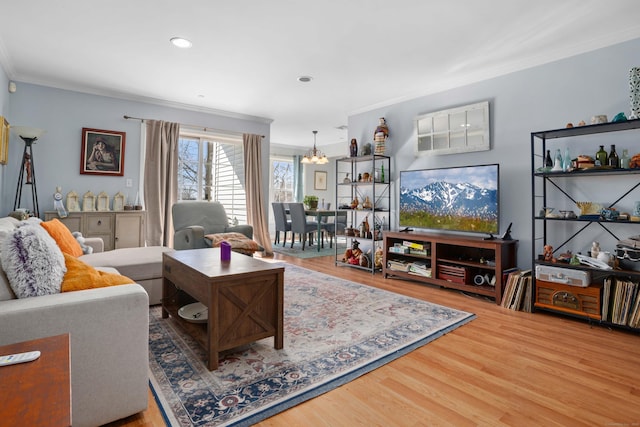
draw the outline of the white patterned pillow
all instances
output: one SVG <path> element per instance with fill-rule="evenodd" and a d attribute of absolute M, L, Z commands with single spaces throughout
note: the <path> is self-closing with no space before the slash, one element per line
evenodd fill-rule
<path fill-rule="evenodd" d="M 54 240 L 41 225 L 28 224 L 11 231 L 0 243 L 0 260 L 12 289 L 18 298 L 47 295 L 60 292 L 62 280 L 66 271 L 64 256 Z"/>

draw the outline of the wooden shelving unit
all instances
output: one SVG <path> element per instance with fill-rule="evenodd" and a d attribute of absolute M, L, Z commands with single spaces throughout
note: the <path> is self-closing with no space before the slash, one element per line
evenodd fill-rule
<path fill-rule="evenodd" d="M 608 166 L 557 172 L 546 170 L 543 166 L 544 153 L 548 150 L 552 152 L 565 146 L 581 152 L 595 152 L 598 145 L 608 146 L 615 143 L 623 137 L 622 132 L 635 132 L 634 137 L 625 139 L 630 147 L 629 139 L 637 138 L 640 127 L 640 119 L 535 132 L 531 133 L 532 213 L 532 242 L 533 298 L 534 308 L 582 318 L 620 328 L 630 328 L 637 331 L 639 305 L 640 271 L 633 261 L 616 260 L 616 265 L 610 270 L 596 268 L 586 265 L 574 265 L 546 262 L 539 258 L 544 245 L 552 245 L 554 256 L 569 250 L 573 253 L 584 252 L 585 242 L 591 242 L 598 233 L 605 236 L 607 242 L 599 241 L 603 247 L 613 248 L 621 238 L 640 234 L 640 221 L 606 219 L 597 213 L 566 218 L 551 217 L 543 213 L 543 207 L 559 203 L 575 206 L 580 197 L 604 202 L 601 207 L 624 210 L 624 204 L 631 205 L 640 192 L 639 169 L 617 168 Z M 588 287 L 565 286 L 559 283 L 545 281 L 534 278 L 536 266 L 548 266 L 564 268 L 569 273 L 573 270 L 588 270 L 591 279 Z M 611 183 L 604 191 L 595 184 L 601 182 Z M 625 269 L 624 261 L 632 266 Z M 618 153 L 624 148 L 618 144 Z M 629 154 L 637 152 L 635 147 Z"/>
<path fill-rule="evenodd" d="M 351 247 L 355 239 L 360 244 L 359 248 L 365 253 L 369 253 L 370 265 L 366 266 L 355 265 L 342 262 L 344 248 L 339 248 L 336 243 L 336 265 L 364 269 L 374 273 L 380 269 L 375 267 L 374 256 L 376 250 L 382 243 L 381 229 L 389 229 L 390 219 L 391 190 L 390 171 L 391 164 L 390 157 L 381 155 L 369 155 L 365 156 L 340 158 L 336 160 L 336 206 L 337 212 L 346 213 L 348 227 L 355 229 L 355 235 L 347 235 L 347 247 Z M 370 225 L 370 232 L 366 235 L 360 235 L 358 227 L 366 217 Z M 356 197 L 360 203 L 355 209 L 349 206 Z M 365 199 L 370 201 L 370 206 L 362 206 Z M 380 229 L 375 231 L 377 223 Z"/>
<path fill-rule="evenodd" d="M 398 232 L 388 231 L 383 233 L 384 252 L 383 263 L 383 277 L 388 278 L 396 278 L 419 281 L 448 288 L 456 289 L 494 298 L 497 305 L 501 303 L 503 289 L 505 282 L 504 271 L 516 267 L 517 240 L 485 240 L 481 237 L 471 237 L 432 233 Z M 430 269 L 432 277 L 391 268 L 394 263 L 403 263 L 410 264 L 416 261 Z M 402 246 L 406 242 L 422 247 L 426 254 L 403 253 L 390 252 L 390 249 L 398 245 Z"/>

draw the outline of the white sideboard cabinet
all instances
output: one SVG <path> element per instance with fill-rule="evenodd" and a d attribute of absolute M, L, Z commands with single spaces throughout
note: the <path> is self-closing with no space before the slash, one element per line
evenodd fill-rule
<path fill-rule="evenodd" d="M 132 210 L 134 211 L 107 211 L 85 212 L 70 212 L 66 218 L 59 218 L 57 211 L 49 211 L 45 212 L 45 220 L 50 220 L 56 218 L 65 224 L 72 232 L 76 231 L 80 231 L 84 237 L 99 237 L 103 239 L 105 251 L 121 248 L 145 246 L 145 229 L 146 211 Z"/>

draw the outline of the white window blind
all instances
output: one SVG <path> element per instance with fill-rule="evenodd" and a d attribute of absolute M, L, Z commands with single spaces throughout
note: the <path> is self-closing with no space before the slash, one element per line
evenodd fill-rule
<path fill-rule="evenodd" d="M 178 187 L 178 200 L 214 200 L 222 203 L 230 220 L 242 224 L 247 222 L 243 148 L 240 138 L 190 131 L 181 131 L 179 142 Z"/>

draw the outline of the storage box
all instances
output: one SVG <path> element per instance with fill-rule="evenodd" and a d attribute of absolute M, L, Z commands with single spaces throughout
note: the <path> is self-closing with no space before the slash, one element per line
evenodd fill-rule
<path fill-rule="evenodd" d="M 535 284 L 536 291 L 535 300 L 535 307 L 547 308 L 576 315 L 588 317 L 594 319 L 601 320 L 601 297 L 602 285 L 598 284 L 583 288 L 557 283 L 540 280 L 536 279 Z"/>
<path fill-rule="evenodd" d="M 640 249 L 630 247 L 619 243 L 616 247 L 616 257 L 618 260 L 618 266 L 622 269 L 636 271 L 640 271 Z"/>
<path fill-rule="evenodd" d="M 396 245 L 389 247 L 388 250 L 389 253 L 393 253 L 408 254 L 409 252 L 409 248 L 404 246 Z"/>
<path fill-rule="evenodd" d="M 443 265 L 441 263 L 438 267 L 438 279 L 446 280 L 453 283 L 466 284 L 471 284 L 472 280 L 471 275 L 468 268 L 464 267 L 448 265 Z"/>
<path fill-rule="evenodd" d="M 588 271 L 541 265 L 537 265 L 535 271 L 535 278 L 549 282 L 560 283 L 572 286 L 583 287 L 589 286 L 591 282 L 590 275 Z"/>

